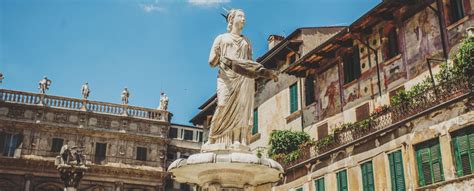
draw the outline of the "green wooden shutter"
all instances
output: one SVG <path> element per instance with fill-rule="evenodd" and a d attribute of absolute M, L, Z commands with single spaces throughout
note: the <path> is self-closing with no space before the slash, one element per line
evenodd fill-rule
<path fill-rule="evenodd" d="M 465 131 L 460 134 L 456 136 L 453 137 L 453 143 L 455 159 L 456 167 L 456 171 L 458 176 L 462 176 L 471 174 L 474 169 L 474 133 L 472 132 L 468 132 L 466 133 Z"/>
<path fill-rule="evenodd" d="M 304 191 L 303 187 L 299 187 L 301 188 L 297 188 L 296 191 Z"/>
<path fill-rule="evenodd" d="M 298 95 L 297 83 L 296 83 L 290 86 L 290 113 L 296 112 L 298 109 L 298 99 L 297 95 Z"/>
<path fill-rule="evenodd" d="M 316 191 L 323 191 L 325 190 L 324 179 L 325 178 L 320 178 L 314 181 Z"/>
<path fill-rule="evenodd" d="M 253 113 L 253 122 L 252 135 L 254 135 L 258 133 L 258 109 L 255 109 Z"/>
<path fill-rule="evenodd" d="M 341 171 L 336 174 L 337 176 L 337 185 L 338 191 L 346 191 L 348 190 L 347 177 L 347 172 L 348 171 L 344 170 L 342 171 Z"/>
<path fill-rule="evenodd" d="M 395 191 L 404 191 L 406 190 L 405 185 L 403 165 L 402 155 L 400 150 L 398 150 L 388 155 L 389 159 L 390 170 L 391 178 L 392 190 Z"/>
<path fill-rule="evenodd" d="M 370 161 L 371 162 L 367 162 L 361 165 L 362 175 L 363 190 L 366 191 L 374 191 L 374 187 L 373 168 L 372 162 Z"/>
<path fill-rule="evenodd" d="M 419 181 L 420 186 L 430 185 L 430 184 L 442 181 L 444 180 L 444 177 L 441 157 L 440 146 L 438 141 L 431 141 L 417 146 L 416 152 L 417 158 L 418 173 Z"/>

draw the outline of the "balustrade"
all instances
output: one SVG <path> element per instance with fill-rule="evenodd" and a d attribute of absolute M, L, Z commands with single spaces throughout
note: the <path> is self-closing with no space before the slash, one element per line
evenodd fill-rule
<path fill-rule="evenodd" d="M 168 121 L 168 117 L 169 113 L 163 110 L 158 110 L 126 105 L 108 103 L 102 102 L 92 101 L 81 99 L 63 97 L 43 94 L 38 94 L 26 92 L 10 90 L 0 89 L 0 101 L 13 103 L 33 105 L 40 105 L 55 108 L 85 111 L 96 113 L 110 114 L 117 115 L 126 115 L 131 117 L 138 118 L 162 121 Z"/>

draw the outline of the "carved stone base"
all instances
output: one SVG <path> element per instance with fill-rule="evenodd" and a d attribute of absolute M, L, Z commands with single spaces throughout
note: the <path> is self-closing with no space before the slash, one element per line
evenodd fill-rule
<path fill-rule="evenodd" d="M 216 143 L 214 144 L 205 144 L 201 147 L 201 151 L 204 152 L 216 152 L 225 151 L 223 152 L 231 151 L 247 153 L 250 153 L 250 147 L 247 146 L 242 144 L 237 144 L 227 145 L 223 143 Z"/>
<path fill-rule="evenodd" d="M 280 174 L 283 173 L 283 168 L 275 160 L 264 158 L 259 158 L 254 154 L 229 150 L 220 150 L 212 152 L 210 151 L 192 155 L 187 159 L 179 159 L 175 161 L 169 166 L 168 171 L 172 173 L 174 178 L 177 182 L 197 184 L 202 187 L 211 190 L 219 191 L 225 188 L 232 188 L 238 190 L 250 190 L 259 185 L 276 182 L 280 179 Z"/>

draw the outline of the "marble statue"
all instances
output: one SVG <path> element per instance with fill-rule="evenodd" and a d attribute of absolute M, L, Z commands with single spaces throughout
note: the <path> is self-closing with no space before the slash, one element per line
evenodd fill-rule
<path fill-rule="evenodd" d="M 81 90 L 82 95 L 84 99 L 87 99 L 89 96 L 90 92 L 91 92 L 87 81 L 86 83 L 82 85 Z"/>
<path fill-rule="evenodd" d="M 56 165 L 74 165 L 78 166 L 85 165 L 85 155 L 83 154 L 84 148 L 85 147 L 75 147 L 77 146 L 70 147 L 66 144 L 61 147 L 60 153 L 58 157 L 57 158 Z"/>
<path fill-rule="evenodd" d="M 124 89 L 125 90 L 123 90 L 121 95 L 122 103 L 126 105 L 127 104 L 129 103 L 129 98 L 130 94 L 126 86 Z"/>
<path fill-rule="evenodd" d="M 52 81 L 51 80 L 46 77 L 48 76 L 44 76 L 44 78 L 43 79 L 39 81 L 39 85 L 38 89 L 39 89 L 41 94 L 45 94 L 46 90 L 48 90 L 50 85 L 51 85 Z"/>
<path fill-rule="evenodd" d="M 158 109 L 163 110 L 167 110 L 168 106 L 169 99 L 167 95 L 163 92 L 161 92 L 160 99 L 160 104 Z"/>
<path fill-rule="evenodd" d="M 217 107 L 212 119 L 207 145 L 218 143 L 222 143 L 226 145 L 248 145 L 246 138 L 252 123 L 251 114 L 253 109 L 254 95 L 254 79 L 260 77 L 269 79 L 278 80 L 277 75 L 273 70 L 266 69 L 259 63 L 252 61 L 252 50 L 250 41 L 241 34 L 246 20 L 244 10 L 236 9 L 231 9 L 226 16 L 227 24 L 227 32 L 216 37 L 213 44 L 210 52 L 209 61 L 210 67 L 218 67 L 217 90 Z"/>
<path fill-rule="evenodd" d="M 4 76 L 1 72 L 0 75 L 0 84 L 3 82 Z"/>

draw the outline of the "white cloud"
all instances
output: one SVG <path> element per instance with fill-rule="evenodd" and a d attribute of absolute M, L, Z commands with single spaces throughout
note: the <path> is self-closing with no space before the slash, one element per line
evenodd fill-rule
<path fill-rule="evenodd" d="M 156 3 L 152 3 L 150 4 L 140 4 L 141 9 L 144 9 L 142 10 L 148 13 L 152 12 L 156 12 L 155 11 L 161 12 L 165 11 L 165 8 L 162 7 L 157 5 Z"/>
<path fill-rule="evenodd" d="M 229 0 L 188 0 L 188 4 L 189 3 L 193 5 L 200 6 L 215 6 L 221 4 L 228 3 L 231 1 Z"/>

